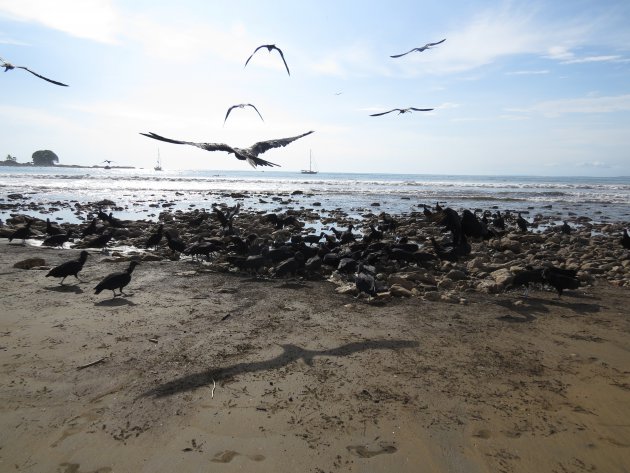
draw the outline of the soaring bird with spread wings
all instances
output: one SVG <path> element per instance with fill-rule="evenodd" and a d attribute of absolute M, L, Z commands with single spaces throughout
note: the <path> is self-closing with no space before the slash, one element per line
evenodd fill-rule
<path fill-rule="evenodd" d="M 258 155 L 263 153 L 270 149 L 274 148 L 283 147 L 298 139 L 313 133 L 313 130 L 309 132 L 293 137 L 258 142 L 248 148 L 238 148 L 220 143 L 201 143 L 175 140 L 163 137 L 154 133 L 140 133 L 143 135 L 158 140 L 171 143 L 190 145 L 209 151 L 224 151 L 235 155 L 237 159 L 246 161 L 255 169 L 257 165 L 273 167 L 278 165 L 258 157 Z"/>
<path fill-rule="evenodd" d="M 282 59 L 289 76 L 290 76 L 290 72 L 282 51 L 282 50 L 273 44 L 269 44 L 271 45 L 262 45 L 256 48 L 254 51 L 247 60 L 244 67 L 247 66 L 248 63 L 256 52 L 262 48 L 267 48 L 270 53 L 273 49 L 277 50 L 280 55 Z"/>
<path fill-rule="evenodd" d="M 6 72 L 13 69 L 21 69 L 25 70 L 34 75 L 42 79 L 54 84 L 67 87 L 68 85 L 45 77 L 35 72 L 24 66 L 16 66 L 6 61 L 0 57 L 0 67 L 4 67 Z"/>
<path fill-rule="evenodd" d="M 442 43 L 446 40 L 446 38 L 442 40 L 434 43 L 428 43 L 422 47 L 414 48 L 411 50 L 407 52 L 401 54 L 389 56 L 392 58 L 398 58 L 406 55 L 410 53 L 415 51 L 422 52 L 432 47 Z"/>
<path fill-rule="evenodd" d="M 224 126 L 227 119 L 231 112 L 234 108 L 240 108 L 242 109 L 248 106 L 253 108 L 258 114 L 263 122 L 264 122 L 264 120 L 262 116 L 258 110 L 253 104 L 248 103 L 246 104 L 239 104 L 231 106 L 228 110 L 225 117 L 224 122 Z"/>
<path fill-rule="evenodd" d="M 423 109 L 411 107 L 407 108 L 403 109 L 397 108 L 384 112 L 372 114 L 369 116 L 380 116 L 396 111 L 400 112 L 397 114 L 411 113 L 411 111 L 423 111 L 423 112 L 435 110 L 432 108 L 427 108 Z"/>

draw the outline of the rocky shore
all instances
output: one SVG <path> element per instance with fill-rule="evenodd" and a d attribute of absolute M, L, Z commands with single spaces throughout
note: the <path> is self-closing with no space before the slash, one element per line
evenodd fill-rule
<path fill-rule="evenodd" d="M 452 233 L 441 212 L 426 210 L 398 216 L 364 210 L 360 218 L 312 208 L 275 213 L 224 205 L 178 212 L 163 202 L 156 220 L 123 221 L 114 216 L 120 209 L 114 202 L 68 203 L 82 224 L 41 220 L 27 214 L 53 210 L 24 196 L 9 197 L 13 213 L 0 227 L 1 294 L 0 343 L 0 400 L 0 469 L 37 472 L 198 471 L 212 470 L 277 472 L 370 471 L 599 471 L 622 472 L 629 463 L 630 427 L 620 419 L 629 418 L 629 297 L 630 252 L 621 242 L 624 223 L 598 223 L 574 215 L 564 229 L 549 217 L 534 215 L 521 230 L 516 215 L 504 215 L 505 229 L 499 229 L 494 208 L 483 227 L 494 234 L 463 239 L 464 218 Z M 569 271 L 579 283 L 560 297 L 546 280 L 537 281 L 525 296 L 517 280 L 528 271 L 554 267 Z M 139 262 L 122 297 L 108 291 L 94 295 L 94 288 L 108 273 L 124 271 L 131 260 Z M 67 278 L 63 286 L 46 276 L 51 268 L 77 257 L 82 249 L 89 253 L 79 279 Z M 357 274 L 374 282 L 374 294 L 358 293 Z"/>

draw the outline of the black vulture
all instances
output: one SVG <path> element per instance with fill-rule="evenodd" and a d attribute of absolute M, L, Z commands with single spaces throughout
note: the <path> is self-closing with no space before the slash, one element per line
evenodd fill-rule
<path fill-rule="evenodd" d="M 42 243 L 43 246 L 47 246 L 62 247 L 64 243 L 66 243 L 72 236 L 74 232 L 71 228 L 67 233 L 54 234 L 46 238 Z"/>
<path fill-rule="evenodd" d="M 519 228 L 522 232 L 527 232 L 529 226 L 530 226 L 529 222 L 522 217 L 520 212 L 519 211 L 516 222 Z"/>
<path fill-rule="evenodd" d="M 390 56 L 392 58 L 399 58 L 404 56 L 412 52 L 422 52 L 442 43 L 447 39 L 445 37 L 444 39 L 437 42 L 432 43 L 428 43 L 423 46 L 414 48 L 404 53 L 399 54 Z"/>
<path fill-rule="evenodd" d="M 57 226 L 56 226 L 51 223 L 49 218 L 47 218 L 46 221 L 46 233 L 51 236 L 61 234 L 65 232 L 62 229 Z"/>
<path fill-rule="evenodd" d="M 244 67 L 246 67 L 248 63 L 256 52 L 261 49 L 263 48 L 267 48 L 268 52 L 270 52 L 274 50 L 278 51 L 287 71 L 287 72 L 290 77 L 290 72 L 283 53 L 281 49 L 279 48 L 274 44 L 268 44 L 266 45 L 262 45 L 257 47 L 247 60 Z"/>
<path fill-rule="evenodd" d="M 570 234 L 572 230 L 571 226 L 565 221 L 564 221 L 562 226 L 561 227 L 561 232 L 564 234 Z"/>
<path fill-rule="evenodd" d="M 151 234 L 147 240 L 145 246 L 146 249 L 153 247 L 157 250 L 158 246 L 162 239 L 163 235 L 163 224 L 160 224 L 157 229 L 156 233 Z"/>
<path fill-rule="evenodd" d="M 6 72 L 13 69 L 20 69 L 25 70 L 30 73 L 39 78 L 54 84 L 57 85 L 67 87 L 68 85 L 48 78 L 36 73 L 27 67 L 23 66 L 16 66 L 8 62 L 1 58 L 0 59 L 0 67 L 4 67 Z"/>
<path fill-rule="evenodd" d="M 123 288 L 128 285 L 131 280 L 131 275 L 134 269 L 139 263 L 136 261 L 131 261 L 126 271 L 122 272 L 115 272 L 108 275 L 95 287 L 95 294 L 99 294 L 103 290 L 112 290 L 114 297 L 125 295 L 123 292 Z M 119 289 L 120 294 L 116 294 L 115 289 Z"/>
<path fill-rule="evenodd" d="M 224 121 L 224 125 L 229 115 L 234 108 L 240 108 L 242 109 L 248 106 L 253 108 L 258 114 L 263 122 L 264 120 L 262 116 L 258 110 L 254 105 L 250 103 L 245 103 L 247 104 L 240 104 L 234 105 L 230 107 L 229 108 L 226 114 Z"/>
<path fill-rule="evenodd" d="M 51 269 L 45 277 L 62 277 L 60 284 L 63 285 L 65 278 L 72 275 L 79 281 L 78 274 L 82 269 L 87 259 L 88 255 L 87 251 L 83 250 L 77 260 L 73 260 L 65 262 Z"/>
<path fill-rule="evenodd" d="M 407 108 L 395 108 L 388 111 L 376 113 L 374 114 L 370 114 L 370 116 L 380 116 L 391 113 L 391 112 L 398 111 L 398 114 L 412 113 L 410 112 L 414 111 L 421 111 L 423 112 L 435 110 L 432 108 L 419 108 L 409 107 Z"/>
<path fill-rule="evenodd" d="M 276 139 L 258 142 L 248 148 L 239 148 L 221 143 L 215 143 L 195 142 L 175 140 L 163 137 L 154 133 L 140 133 L 143 135 L 158 140 L 175 144 L 191 145 L 209 151 L 224 151 L 234 155 L 237 159 L 247 161 L 252 167 L 261 166 L 280 166 L 276 164 L 258 157 L 258 155 L 263 153 L 268 150 L 274 148 L 283 147 L 298 139 L 313 133 L 313 130 L 297 136 L 286 138 Z"/>
<path fill-rule="evenodd" d="M 376 286 L 374 276 L 364 269 L 364 265 L 360 262 L 358 269 L 355 280 L 355 284 L 358 291 L 357 297 L 362 293 L 368 294 L 368 300 L 372 297 L 376 297 Z"/>
<path fill-rule="evenodd" d="M 33 220 L 27 220 L 25 225 L 16 229 L 9 237 L 9 243 L 14 239 L 21 239 L 23 244 L 25 244 L 25 240 L 32 234 L 30 228 L 32 224 Z"/>
<path fill-rule="evenodd" d="M 83 229 L 81 233 L 81 237 L 84 238 L 92 234 L 96 233 L 97 225 L 96 219 L 94 218 L 87 227 Z"/>
<path fill-rule="evenodd" d="M 543 277 L 547 283 L 548 283 L 556 289 L 558 293 L 558 298 L 560 298 L 564 289 L 577 289 L 580 285 L 579 280 L 573 277 L 567 276 L 552 270 L 549 268 L 545 268 L 543 271 Z"/>
<path fill-rule="evenodd" d="M 273 273 L 274 277 L 282 277 L 286 275 L 295 275 L 299 270 L 303 268 L 305 263 L 304 259 L 304 255 L 298 250 L 294 255 L 294 256 L 283 261 L 279 265 L 274 268 Z"/>

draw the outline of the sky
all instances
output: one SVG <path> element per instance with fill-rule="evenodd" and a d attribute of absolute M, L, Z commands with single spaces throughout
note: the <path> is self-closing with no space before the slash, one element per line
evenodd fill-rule
<path fill-rule="evenodd" d="M 26 163 L 37 149 L 50 149 L 59 156 L 60 164 L 93 165 L 112 159 L 115 165 L 152 168 L 159 150 L 164 169 L 252 170 L 248 164 L 224 153 L 155 141 L 139 134 L 150 131 L 173 139 L 247 147 L 257 142 L 315 132 L 282 148 L 268 150 L 262 157 L 280 165 L 279 170 L 293 172 L 308 167 L 309 152 L 319 172 L 573 176 L 630 176 L 630 0 L 428 1 L 320 1 L 93 0 L 0 0 L 0 58 L 70 86 L 58 87 L 17 68 L 0 74 L 0 160 L 9 154 Z M 283 52 L 292 75 L 288 75 L 278 54 L 262 49 L 243 67 L 248 57 L 261 44 L 276 44 Z M 429 111 L 371 117 L 372 113 L 407 107 L 434 108 Z M 442 45 L 394 59 L 389 56 L 444 39 Z M 264 120 L 251 108 L 234 109 L 224 125 L 227 108 L 240 103 L 254 103 Z"/>

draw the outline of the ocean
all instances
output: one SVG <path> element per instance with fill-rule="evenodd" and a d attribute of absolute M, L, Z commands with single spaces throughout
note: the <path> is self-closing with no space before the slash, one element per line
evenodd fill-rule
<path fill-rule="evenodd" d="M 209 209 L 213 203 L 233 204 L 239 200 L 243 208 L 264 211 L 283 211 L 288 209 L 315 208 L 321 212 L 342 211 L 353 217 L 373 213 L 407 214 L 422 211 L 422 204 L 433 206 L 437 203 L 457 209 L 480 209 L 521 211 L 530 216 L 541 214 L 558 220 L 588 217 L 597 222 L 630 222 L 630 177 L 597 178 L 593 177 L 482 176 L 440 175 L 322 173 L 311 175 L 298 173 L 271 171 L 166 170 L 39 167 L 1 167 L 0 172 L 0 218 L 4 219 L 15 213 L 76 223 L 85 218 L 73 209 L 76 203 L 83 204 L 108 199 L 116 203 L 115 216 L 125 219 L 147 219 L 156 221 L 165 204 L 171 210 Z M 24 202 L 7 198 L 16 193 L 37 204 L 16 210 L 11 204 Z"/>

